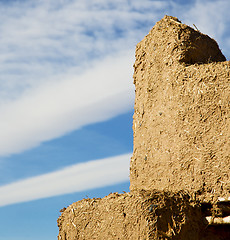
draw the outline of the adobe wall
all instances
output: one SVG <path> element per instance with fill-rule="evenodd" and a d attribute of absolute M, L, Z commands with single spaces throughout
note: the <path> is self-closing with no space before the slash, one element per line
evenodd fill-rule
<path fill-rule="evenodd" d="M 200 195 L 201 199 L 209 200 L 221 196 L 226 197 L 230 196 L 229 172 L 230 166 L 230 86 L 230 63 L 226 61 L 216 42 L 207 36 L 181 23 L 175 18 L 166 16 L 157 23 L 146 37 L 137 45 L 134 77 L 134 81 L 136 89 L 135 110 L 133 121 L 134 143 L 134 151 L 130 166 L 130 189 L 163 190 L 176 191 L 185 190 L 192 194 Z"/>
<path fill-rule="evenodd" d="M 58 240 L 90 240 L 94 239 L 101 240 L 136 240 L 179 239 L 194 240 L 201 239 L 204 231 L 207 225 L 203 221 L 199 206 L 191 203 L 187 195 L 180 193 L 175 194 L 162 192 L 138 191 L 140 192 L 134 192 L 122 194 L 111 194 L 102 199 L 84 199 L 69 206 L 62 214 L 58 220 L 59 232 Z"/>
<path fill-rule="evenodd" d="M 166 16 L 157 23 L 146 37 L 137 45 L 134 78 L 136 88 L 135 111 L 133 120 L 134 140 L 134 150 L 130 165 L 130 193 L 119 194 L 115 193 L 107 196 L 102 199 L 84 199 L 64 208 L 58 220 L 59 233 L 58 240 L 87 240 L 91 239 L 108 240 L 161 240 L 166 239 L 185 240 L 225 240 L 230 239 L 230 230 L 228 224 L 222 228 L 214 226 L 208 226 L 207 218 L 226 217 L 230 213 L 229 202 L 223 202 L 225 211 L 221 210 L 218 204 L 213 204 L 218 197 L 228 198 L 230 194 L 229 177 L 230 162 L 229 149 L 230 120 L 229 116 L 230 102 L 229 96 L 230 70 L 230 63 L 226 61 L 216 42 L 207 36 L 179 22 L 176 18 Z M 201 203 L 205 199 L 205 203 Z"/>

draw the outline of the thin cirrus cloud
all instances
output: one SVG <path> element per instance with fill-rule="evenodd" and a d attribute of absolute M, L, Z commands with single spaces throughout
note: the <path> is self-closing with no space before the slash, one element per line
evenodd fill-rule
<path fill-rule="evenodd" d="M 119 156 L 96 160 L 70 166 L 60 170 L 46 174 L 22 180 L 4 186 L 0 186 L 0 206 L 4 206 L 44 198 L 56 196 L 71 193 L 83 191 L 91 189 L 103 187 L 125 182 L 129 180 L 129 163 L 131 154 L 125 154 Z"/>
<path fill-rule="evenodd" d="M 18 153 L 30 148 L 37 146 L 44 141 L 50 140 L 59 136 L 88 124 L 100 121 L 104 121 L 119 114 L 124 113 L 133 107 L 134 91 L 132 87 L 132 68 L 129 63 L 133 61 L 131 54 L 128 53 L 121 56 L 114 56 L 111 58 L 107 58 L 98 65 L 92 68 L 84 74 L 77 76 L 71 73 L 62 77 L 65 79 L 55 83 L 51 82 L 43 85 L 38 88 L 31 89 L 18 99 L 0 106 L 0 113 L 1 117 L 0 122 L 0 142 L 1 140 L 0 151 L 0 155 L 8 155 L 14 153 Z"/>

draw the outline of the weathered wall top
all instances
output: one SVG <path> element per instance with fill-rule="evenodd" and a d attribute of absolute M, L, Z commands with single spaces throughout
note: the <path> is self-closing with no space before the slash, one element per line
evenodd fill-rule
<path fill-rule="evenodd" d="M 230 161 L 230 116 L 229 112 L 230 108 L 229 88 L 230 84 L 230 63 L 226 61 L 215 40 L 183 24 L 176 18 L 166 16 L 157 23 L 146 37 L 137 45 L 134 78 L 136 89 L 135 110 L 133 123 L 134 139 L 134 153 L 131 161 L 130 172 L 131 189 L 162 190 L 168 190 L 172 191 L 185 190 L 193 194 L 200 195 L 201 198 L 210 199 L 221 196 L 229 197 L 230 193 L 229 177 Z"/>
<path fill-rule="evenodd" d="M 158 62 L 167 64 L 171 65 L 172 63 L 177 62 L 189 64 L 200 63 L 208 63 L 213 62 L 226 61 L 226 59 L 220 50 L 216 41 L 208 36 L 201 33 L 186 25 L 181 23 L 177 18 L 169 16 L 165 16 L 161 21 L 157 22 L 150 32 L 137 46 L 136 50 L 138 54 L 136 54 L 136 64 L 138 64 L 146 58 L 148 58 L 150 64 L 155 64 Z M 149 56 L 144 57 L 145 53 Z"/>

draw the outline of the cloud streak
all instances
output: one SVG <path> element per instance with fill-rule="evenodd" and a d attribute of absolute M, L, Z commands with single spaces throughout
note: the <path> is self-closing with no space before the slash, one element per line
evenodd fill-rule
<path fill-rule="evenodd" d="M 1 117 L 0 122 L 0 139 L 1 143 L 0 148 L 0 154 L 5 155 L 20 152 L 29 148 L 37 146 L 42 142 L 55 138 L 88 124 L 106 120 L 110 118 L 123 113 L 132 108 L 134 99 L 134 90 L 132 87 L 132 66 L 129 64 L 134 61 L 130 53 L 126 53 L 121 55 L 107 58 L 97 64 L 84 74 L 77 76 L 72 73 L 59 76 L 59 78 L 65 78 L 54 83 L 50 82 L 23 94 L 20 99 L 6 103 L 0 107 L 0 113 Z"/>
<path fill-rule="evenodd" d="M 38 199 L 56 196 L 71 193 L 83 191 L 91 189 L 103 187 L 125 182 L 129 180 L 129 164 L 131 153 L 119 156 L 97 160 L 87 162 L 67 167 L 61 170 L 38 176 L 16 182 L 0 187 L 0 206 L 4 206 L 17 203 L 25 202 Z"/>

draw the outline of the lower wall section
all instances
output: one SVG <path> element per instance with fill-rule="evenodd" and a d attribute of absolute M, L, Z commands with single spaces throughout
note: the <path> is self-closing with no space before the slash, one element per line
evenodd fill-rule
<path fill-rule="evenodd" d="M 121 194 L 114 193 L 109 195 L 102 199 L 84 199 L 71 205 L 66 209 L 62 213 L 58 220 L 59 233 L 58 240 L 75 240 L 107 239 L 105 240 L 114 239 L 134 240 L 137 239 L 145 240 L 154 239 L 180 239 L 193 240 L 202 239 L 202 235 L 207 225 L 203 220 L 200 204 L 190 200 L 187 194 L 180 192 L 175 194 L 166 192 L 158 192 L 140 191 Z"/>

